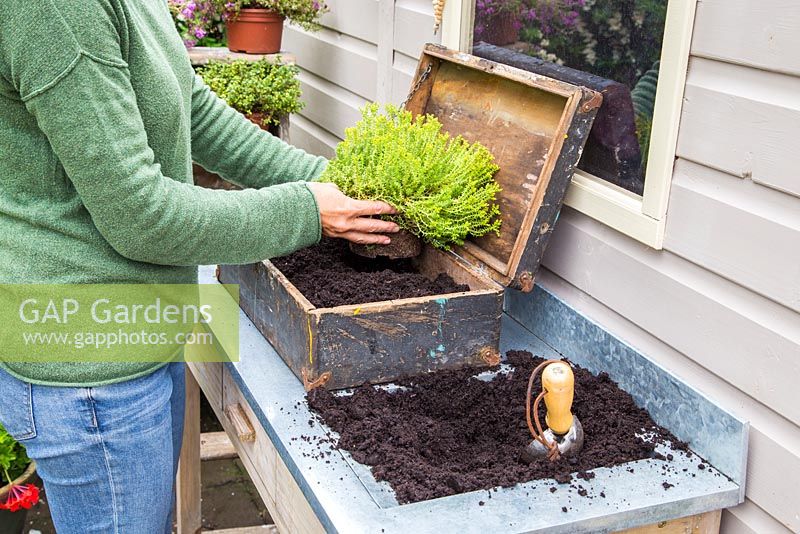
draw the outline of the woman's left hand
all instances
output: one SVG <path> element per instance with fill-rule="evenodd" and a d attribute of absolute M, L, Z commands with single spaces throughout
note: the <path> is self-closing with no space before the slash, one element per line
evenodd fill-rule
<path fill-rule="evenodd" d="M 391 206 L 383 202 L 359 200 L 353 199 L 343 194 L 336 185 L 331 183 L 309 182 L 308 187 L 314 195 L 319 208 L 323 235 L 330 237 L 343 238 L 358 244 L 375 244 L 388 245 L 391 241 L 389 237 L 382 234 L 399 232 L 399 226 L 393 222 L 372 217 L 376 215 L 393 214 L 398 212 Z"/>

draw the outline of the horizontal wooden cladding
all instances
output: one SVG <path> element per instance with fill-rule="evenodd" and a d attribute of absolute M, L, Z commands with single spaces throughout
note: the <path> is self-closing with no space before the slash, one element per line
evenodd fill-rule
<path fill-rule="evenodd" d="M 677 155 L 741 177 L 752 177 L 754 182 L 788 193 L 800 196 L 800 153 L 797 142 L 800 137 L 800 78 L 767 72 L 705 59 L 694 58 L 690 63 L 678 141 Z"/>
<path fill-rule="evenodd" d="M 369 42 L 377 45 L 379 37 L 377 24 L 369 24 L 364 21 L 377 21 L 379 0 L 325 0 L 331 10 L 321 18 L 321 23 L 325 28 Z"/>
<path fill-rule="evenodd" d="M 790 534 L 793 532 L 787 528 L 771 516 L 761 509 L 750 500 L 746 500 L 743 504 L 735 508 L 723 511 L 720 532 L 726 534 Z"/>
<path fill-rule="evenodd" d="M 326 30 L 313 34 L 298 29 L 287 25 L 284 32 L 284 46 L 295 54 L 298 66 L 370 101 L 376 98 L 377 50 L 375 45 Z"/>
<path fill-rule="evenodd" d="M 433 29 L 434 21 L 431 0 L 398 0 L 395 5 L 394 26 L 394 49 L 408 56 L 419 57 L 425 43 L 440 43 L 441 33 L 434 35 Z"/>
<path fill-rule="evenodd" d="M 797 435 L 800 431 L 788 432 L 779 438 L 788 438 L 789 442 L 777 441 L 755 427 L 751 428 L 749 455 L 747 470 L 747 493 L 755 503 L 795 532 L 800 532 L 800 492 L 797 485 L 800 480 L 800 439 Z M 793 450 L 786 449 L 793 446 Z M 794 444 L 789 440 L 794 439 Z"/>
<path fill-rule="evenodd" d="M 800 379 L 800 318 L 797 314 L 670 253 L 653 251 L 570 209 L 564 209 L 544 259 L 544 265 L 563 278 L 701 365 L 795 423 L 800 423 L 800 405 L 797 401 L 796 389 Z"/>
<path fill-rule="evenodd" d="M 790 196 L 764 188 L 748 180 L 740 180 L 730 175 L 684 160 L 677 161 L 672 185 L 664 248 L 800 313 L 800 200 Z"/>
<path fill-rule="evenodd" d="M 353 126 L 361 117 L 360 109 L 368 102 L 364 99 L 326 80 L 302 71 L 300 76 L 302 95 L 302 99 L 306 104 L 300 115 L 338 137 L 343 139 L 345 129 Z"/>
<path fill-rule="evenodd" d="M 796 0 L 703 0 L 698 2 L 691 50 L 693 54 L 790 74 L 800 74 L 800 7 Z"/>
<path fill-rule="evenodd" d="M 391 99 L 393 103 L 399 104 L 404 101 L 408 94 L 412 84 L 418 63 L 418 58 L 412 58 L 401 53 L 395 51 L 392 69 L 392 76 Z"/>
<path fill-rule="evenodd" d="M 800 427 L 717 375 L 717 369 L 729 363 L 727 353 L 722 349 L 711 353 L 718 365 L 710 370 L 658 339 L 655 335 L 546 269 L 541 269 L 537 280 L 581 312 L 636 348 L 680 378 L 710 397 L 717 403 L 751 423 L 747 473 L 746 494 L 763 516 L 768 518 L 764 524 L 785 525 L 796 531 L 800 531 L 800 495 L 795 488 L 800 475 Z M 780 529 L 771 530 L 767 529 L 756 532 L 784 532 Z M 654 312 L 660 308 L 648 301 Z M 755 355 L 753 361 L 760 361 Z"/>
<path fill-rule="evenodd" d="M 330 159 L 335 156 L 335 149 L 340 139 L 326 131 L 317 125 L 301 116 L 294 116 L 291 121 L 289 131 L 290 143 L 312 154 L 323 156 Z"/>

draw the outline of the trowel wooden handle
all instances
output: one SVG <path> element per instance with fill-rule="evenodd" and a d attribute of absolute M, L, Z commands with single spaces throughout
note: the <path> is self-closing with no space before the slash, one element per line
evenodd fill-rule
<path fill-rule="evenodd" d="M 569 365 L 564 362 L 551 363 L 543 370 L 541 379 L 543 388 L 546 392 L 544 399 L 547 411 L 546 422 L 549 428 L 556 434 L 566 434 L 573 423 L 573 417 L 571 410 L 574 394 L 574 375 Z"/>

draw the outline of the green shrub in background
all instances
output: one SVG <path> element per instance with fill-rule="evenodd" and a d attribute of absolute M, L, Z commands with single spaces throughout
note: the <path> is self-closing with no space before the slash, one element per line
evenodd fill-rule
<path fill-rule="evenodd" d="M 414 120 L 409 112 L 387 104 L 383 113 L 376 103 L 362 109 L 362 119 L 355 126 L 346 130 L 345 139 L 338 145 L 335 156 L 320 179 L 335 183 L 347 195 L 358 199 L 381 200 L 395 207 L 400 214 L 393 218 L 402 227 L 438 248 L 448 248 L 453 244 L 462 244 L 467 236 L 479 236 L 500 230 L 499 209 L 494 200 L 501 187 L 492 178 L 497 169 L 490 152 L 478 143 L 471 144 L 461 137 L 452 138 L 441 130 L 441 124 L 434 116 L 421 116 Z"/>
<path fill-rule="evenodd" d="M 17 442 L 9 435 L 0 423 L 0 486 L 6 485 L 21 475 L 31 462 L 26 453 L 24 447 Z"/>
<path fill-rule="evenodd" d="M 246 115 L 257 113 L 265 114 L 264 125 L 277 124 L 281 115 L 295 113 L 301 110 L 304 105 L 300 100 L 301 90 L 297 75 L 299 70 L 296 66 L 279 63 L 272 63 L 267 60 L 254 61 L 238 60 L 230 62 L 213 61 L 196 71 L 217 95 L 240 112 Z"/>

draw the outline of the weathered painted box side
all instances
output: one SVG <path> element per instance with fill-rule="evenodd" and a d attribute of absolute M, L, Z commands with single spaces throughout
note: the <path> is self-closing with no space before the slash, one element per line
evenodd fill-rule
<path fill-rule="evenodd" d="M 240 305 L 261 333 L 266 337 L 297 376 L 309 380 L 323 378 L 325 386 L 334 389 L 350 387 L 367 382 L 377 383 L 433 370 L 485 365 L 497 359 L 503 298 L 501 289 L 488 281 L 481 282 L 477 276 L 465 274 L 457 278 L 471 278 L 476 289 L 466 292 L 331 308 L 314 308 L 269 260 L 257 264 L 238 266 L 220 266 L 218 277 L 222 283 L 240 283 Z"/>
<path fill-rule="evenodd" d="M 342 387 L 365 382 L 387 382 L 399 376 L 420 374 L 432 370 L 487 365 L 498 355 L 500 317 L 502 313 L 502 294 L 489 290 L 437 296 L 430 298 L 371 304 L 361 307 L 349 307 L 311 312 L 319 321 L 317 327 L 318 337 L 316 351 L 320 359 L 319 367 L 332 373 L 330 381 L 332 387 Z"/>

